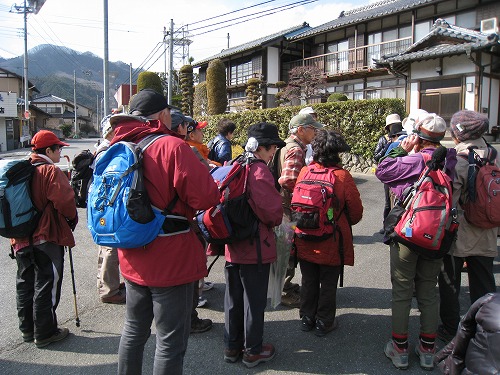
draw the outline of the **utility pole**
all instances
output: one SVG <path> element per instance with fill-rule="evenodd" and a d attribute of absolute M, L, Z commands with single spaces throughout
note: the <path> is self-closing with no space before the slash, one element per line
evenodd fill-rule
<path fill-rule="evenodd" d="M 172 103 L 173 81 L 173 48 L 174 44 L 173 39 L 173 33 L 174 23 L 172 18 L 170 23 L 169 54 L 169 61 L 168 82 L 168 90 L 167 101 L 169 104 Z"/>
<path fill-rule="evenodd" d="M 26 123 L 27 127 L 27 135 L 22 131 L 23 136 L 29 136 L 29 124 L 30 114 L 29 109 L 28 74 L 28 58 L 27 35 L 27 14 L 32 13 L 36 14 L 39 12 L 45 1 L 38 1 L 28 0 L 29 6 L 27 4 L 27 0 L 24 0 L 22 7 L 15 4 L 11 8 L 10 12 L 15 12 L 19 14 L 23 14 L 24 24 L 24 57 L 23 66 L 24 74 L 23 78 L 24 82 L 24 106 L 23 123 Z"/>
<path fill-rule="evenodd" d="M 108 44 L 108 0 L 103 0 L 104 12 L 104 52 L 103 69 L 104 97 L 104 107 L 102 115 L 103 117 L 110 113 L 109 108 L 109 79 L 108 74 L 109 67 Z"/>
<path fill-rule="evenodd" d="M 74 69 L 74 137 L 72 138 L 78 138 L 77 129 L 77 111 L 76 92 L 76 72 Z"/>
<path fill-rule="evenodd" d="M 230 46 L 230 35 L 231 34 L 227 33 L 227 46 L 228 50 Z"/>

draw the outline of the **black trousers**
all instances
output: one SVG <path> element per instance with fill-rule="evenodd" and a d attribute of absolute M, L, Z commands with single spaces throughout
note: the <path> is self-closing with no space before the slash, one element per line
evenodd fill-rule
<path fill-rule="evenodd" d="M 299 260 L 302 277 L 301 289 L 300 290 L 301 298 L 300 317 L 307 316 L 314 320 L 320 320 L 328 326 L 333 324 L 336 314 L 336 299 L 337 285 L 342 266 L 330 266 L 313 263 L 301 259 Z"/>
<path fill-rule="evenodd" d="M 390 189 L 388 185 L 386 184 L 384 184 L 384 191 L 385 199 L 383 215 L 383 219 L 385 220 L 391 210 L 392 206 L 391 201 Z"/>
<path fill-rule="evenodd" d="M 467 262 L 467 266 L 469 282 L 469 287 L 471 304 L 486 294 L 496 292 L 496 287 L 493 272 L 493 257 L 473 256 L 463 258 L 446 255 L 443 259 L 443 265 L 439 277 L 440 309 L 440 317 L 443 324 L 447 331 L 451 333 L 455 333 L 458 327 L 460 320 L 460 308 L 459 299 L 461 283 L 461 273 L 464 262 Z"/>
<path fill-rule="evenodd" d="M 57 324 L 56 309 L 60 300 L 64 263 L 64 247 L 53 243 L 47 242 L 42 244 L 23 248 L 16 252 L 16 259 L 18 267 L 16 281 L 16 298 L 19 322 L 19 327 L 22 333 L 28 334 L 34 332 L 34 339 L 41 340 L 51 337 L 57 331 Z"/>
<path fill-rule="evenodd" d="M 259 354 L 262 350 L 264 323 L 264 313 L 267 302 L 267 293 L 270 268 L 270 264 L 263 264 L 260 266 L 256 264 L 239 264 L 226 262 L 225 269 L 226 288 L 224 301 L 225 321 L 224 339 L 225 347 L 229 349 L 243 349 L 252 354 Z"/>

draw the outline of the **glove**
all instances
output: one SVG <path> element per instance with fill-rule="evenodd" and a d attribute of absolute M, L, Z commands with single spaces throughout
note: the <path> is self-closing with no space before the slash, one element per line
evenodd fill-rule
<path fill-rule="evenodd" d="M 66 219 L 67 222 L 71 230 L 74 231 L 78 222 L 78 217 L 76 214 L 75 218 L 70 220 L 71 219 Z"/>

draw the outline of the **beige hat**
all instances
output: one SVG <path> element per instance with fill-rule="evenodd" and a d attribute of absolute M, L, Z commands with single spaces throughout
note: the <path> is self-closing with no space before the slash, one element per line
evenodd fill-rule
<path fill-rule="evenodd" d="M 390 128 L 392 124 L 401 123 L 401 120 L 399 115 L 397 114 L 391 114 L 386 117 L 386 124 L 385 129 L 388 133 L 390 129 Z"/>
<path fill-rule="evenodd" d="M 446 130 L 446 123 L 444 119 L 434 113 L 429 113 L 427 117 L 422 118 L 416 125 L 415 133 L 422 139 L 437 143 L 441 141 L 444 137 Z"/>

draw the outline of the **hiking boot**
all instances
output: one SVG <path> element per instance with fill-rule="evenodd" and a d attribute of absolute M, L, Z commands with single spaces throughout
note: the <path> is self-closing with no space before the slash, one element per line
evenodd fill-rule
<path fill-rule="evenodd" d="M 26 342 L 32 342 L 34 339 L 34 332 L 28 332 L 26 333 L 22 333 L 23 341 Z"/>
<path fill-rule="evenodd" d="M 207 298 L 203 297 L 204 296 L 199 296 L 197 306 L 197 308 L 200 308 L 206 306 L 208 302 Z"/>
<path fill-rule="evenodd" d="M 57 328 L 56 332 L 51 336 L 45 339 L 39 340 L 40 339 L 35 339 L 35 344 L 37 348 L 42 348 L 54 342 L 60 341 L 67 337 L 69 333 L 69 329 L 64 327 L 59 327 L 61 328 Z"/>
<path fill-rule="evenodd" d="M 440 324 L 438 327 L 437 332 L 437 338 L 446 343 L 450 342 L 454 337 L 455 335 L 447 330 L 444 326 L 445 325 Z"/>
<path fill-rule="evenodd" d="M 333 323 L 331 325 L 327 325 L 322 321 L 318 319 L 317 321 L 316 319 L 315 331 L 315 335 L 319 337 L 323 337 L 324 336 L 328 333 L 338 328 L 338 320 L 335 318 Z"/>
<path fill-rule="evenodd" d="M 301 330 L 305 332 L 311 331 L 315 326 L 315 321 L 311 318 L 307 316 L 304 315 L 301 319 Z"/>
<path fill-rule="evenodd" d="M 239 358 L 242 355 L 243 351 L 242 349 L 230 349 L 226 348 L 225 350 L 224 348 L 224 360 L 229 363 L 235 363 Z"/>
<path fill-rule="evenodd" d="M 263 344 L 261 352 L 257 354 L 254 354 L 247 352 L 244 353 L 242 362 L 247 366 L 245 367 L 251 368 L 256 366 L 260 363 L 269 361 L 273 359 L 275 355 L 275 347 L 271 344 Z"/>
<path fill-rule="evenodd" d="M 420 360 L 420 365 L 422 369 L 427 370 L 433 370 L 434 368 L 434 364 L 435 346 L 431 349 L 427 349 L 423 348 L 420 344 L 420 342 L 418 342 L 415 348 L 415 352 L 419 358 Z"/>
<path fill-rule="evenodd" d="M 101 300 L 102 303 L 117 304 L 125 304 L 126 302 L 126 294 L 125 290 L 121 289 L 118 290 L 120 291 L 116 294 L 112 296 L 108 297 L 102 297 Z"/>
<path fill-rule="evenodd" d="M 208 319 L 201 319 L 197 317 L 196 319 L 191 321 L 191 328 L 190 333 L 200 333 L 205 332 L 211 329 L 213 324 L 212 320 Z"/>
<path fill-rule="evenodd" d="M 300 294 L 294 291 L 287 293 L 281 297 L 281 303 L 286 306 L 293 308 L 299 308 L 300 306 Z"/>
<path fill-rule="evenodd" d="M 408 367 L 408 349 L 400 349 L 394 344 L 392 338 L 386 345 L 384 349 L 384 354 L 385 352 L 386 357 L 390 359 L 395 367 L 402 370 L 406 370 Z"/>

